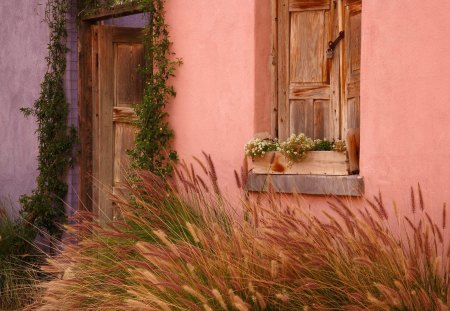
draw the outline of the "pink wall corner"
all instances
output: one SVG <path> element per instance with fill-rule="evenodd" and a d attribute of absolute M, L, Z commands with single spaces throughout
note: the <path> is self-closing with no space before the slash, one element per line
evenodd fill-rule
<path fill-rule="evenodd" d="M 171 38 L 174 43 L 173 49 L 184 62 L 177 72 L 173 82 L 178 96 L 169 104 L 170 123 L 176 134 L 174 146 L 181 158 L 190 161 L 192 156 L 201 157 L 201 150 L 210 153 L 216 166 L 220 183 L 225 191 L 235 193 L 236 189 L 234 170 L 239 171 L 244 157 L 243 146 L 254 133 L 254 113 L 255 97 L 262 101 L 260 93 L 256 94 L 255 67 L 255 0 L 210 1 L 206 0 L 172 0 L 167 3 L 167 20 L 170 27 Z"/>
<path fill-rule="evenodd" d="M 254 7 L 255 21 L 254 29 L 255 29 L 255 98 L 254 107 L 254 133 L 263 132 L 271 133 L 271 103 L 272 83 L 270 74 L 271 48 L 272 23 L 271 8 L 271 1 L 255 1 Z"/>
<path fill-rule="evenodd" d="M 447 39 L 450 35 L 450 20 L 447 15 L 450 10 L 450 2 L 437 0 L 424 1 L 416 0 L 405 0 L 401 1 L 363 1 L 362 44 L 361 120 L 361 173 L 365 179 L 368 196 L 380 191 L 390 200 L 397 200 L 400 207 L 407 207 L 409 200 L 409 188 L 420 182 L 429 206 L 435 206 L 434 213 L 439 217 L 442 202 L 450 200 L 450 168 L 448 164 L 450 157 L 450 59 L 449 55 L 450 43 Z"/>

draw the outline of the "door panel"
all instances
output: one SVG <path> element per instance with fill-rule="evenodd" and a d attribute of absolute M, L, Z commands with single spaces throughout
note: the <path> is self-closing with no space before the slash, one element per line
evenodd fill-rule
<path fill-rule="evenodd" d="M 279 93 L 278 104 L 278 138 L 284 140 L 291 134 L 303 133 L 315 139 L 321 139 L 326 138 L 330 140 L 340 138 L 340 124 L 339 59 L 338 50 L 332 59 L 327 59 L 326 54 L 328 43 L 336 37 L 338 32 L 337 21 L 337 12 L 331 0 L 278 0 L 279 28 L 278 45 L 279 49 L 278 68 Z"/>
<path fill-rule="evenodd" d="M 144 62 L 144 51 L 142 41 L 142 29 L 105 26 L 93 26 L 93 68 L 93 94 L 94 102 L 93 127 L 93 177 L 97 186 L 93 187 L 94 211 L 98 214 L 100 221 L 103 225 L 116 218 L 117 214 L 109 195 L 123 189 L 124 175 L 129 164 L 129 160 L 127 152 L 134 144 L 135 129 L 133 123 L 135 116 L 133 106 L 142 100 L 143 92 L 143 83 L 138 71 L 138 66 Z"/>
<path fill-rule="evenodd" d="M 361 52 L 361 1 L 355 1 L 347 1 L 345 4 L 345 45 L 346 49 L 345 62 L 345 99 L 343 103 L 344 107 L 343 124 L 343 132 L 345 136 L 348 130 L 358 128 L 360 127 L 360 74 Z"/>

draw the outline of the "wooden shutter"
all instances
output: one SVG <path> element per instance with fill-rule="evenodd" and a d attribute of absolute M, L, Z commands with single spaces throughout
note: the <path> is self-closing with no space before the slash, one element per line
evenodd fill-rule
<path fill-rule="evenodd" d="M 316 138 L 338 139 L 340 135 L 339 76 L 339 52 L 336 48 L 335 55 L 332 59 L 326 59 L 326 51 L 328 47 L 328 43 L 338 36 L 337 12 L 332 0 L 279 0 L 277 8 L 278 20 L 278 137 L 283 140 L 293 133 L 305 133 L 308 137 Z"/>
<path fill-rule="evenodd" d="M 345 23 L 344 25 L 345 35 L 344 80 L 344 96 L 342 114 L 342 126 L 343 136 L 347 141 L 349 164 L 350 173 L 359 173 L 359 148 L 360 108 L 360 76 L 361 54 L 361 32 L 362 0 L 344 0 L 345 17 Z"/>
<path fill-rule="evenodd" d="M 93 132 L 93 173 L 95 181 L 93 189 L 94 211 L 98 213 L 101 223 L 104 224 L 116 217 L 116 212 L 109 197 L 111 193 L 123 190 L 124 174 L 129 163 L 127 152 L 133 146 L 135 129 L 132 124 L 135 115 L 133 107 L 136 103 L 142 100 L 143 94 L 143 83 L 138 71 L 138 66 L 144 62 L 144 53 L 142 41 L 142 29 L 136 28 L 126 28 L 107 26 L 94 26 L 93 33 L 93 59 L 93 95 L 94 101 Z"/>
<path fill-rule="evenodd" d="M 360 75 L 361 53 L 361 0 L 346 0 L 345 3 L 345 82 L 345 99 L 343 102 L 343 133 L 346 134 L 349 129 L 356 129 L 360 127 Z"/>

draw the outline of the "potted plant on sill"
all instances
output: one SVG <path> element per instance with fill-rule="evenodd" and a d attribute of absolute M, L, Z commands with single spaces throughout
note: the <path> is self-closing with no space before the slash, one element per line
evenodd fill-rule
<path fill-rule="evenodd" d="M 343 141 L 337 141 L 331 142 L 327 140 L 313 140 L 302 133 L 297 135 L 293 134 L 284 142 L 279 143 L 276 139 L 266 138 L 255 138 L 249 141 L 245 146 L 245 151 L 246 155 L 252 158 L 253 166 L 252 172 L 256 174 L 300 174 L 307 175 L 311 174 L 340 176 L 338 175 L 349 175 L 349 170 L 345 142 Z"/>

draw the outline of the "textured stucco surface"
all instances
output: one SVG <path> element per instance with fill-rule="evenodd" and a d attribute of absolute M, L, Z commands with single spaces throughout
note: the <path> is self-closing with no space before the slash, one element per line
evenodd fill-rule
<path fill-rule="evenodd" d="M 0 37 L 2 44 L 0 51 L 0 123 L 0 200 L 9 201 L 17 213 L 19 206 L 18 200 L 21 195 L 31 193 L 35 186 L 35 181 L 37 174 L 37 138 L 35 134 L 36 126 L 34 117 L 25 118 L 19 110 L 22 107 L 31 107 L 40 94 L 40 85 L 46 69 L 47 46 L 49 33 L 47 24 L 43 21 L 46 0 L 6 0 L 0 2 Z M 68 119 L 70 123 L 77 125 L 77 39 L 74 4 L 71 0 L 71 12 L 68 19 L 68 40 L 67 69 L 65 79 L 66 96 L 70 107 Z M 69 171 L 67 178 L 69 189 L 66 200 L 68 207 L 76 205 L 77 172 L 76 167 Z"/>
<path fill-rule="evenodd" d="M 190 161 L 192 156 L 202 157 L 201 150 L 210 153 L 216 166 L 219 179 L 225 191 L 235 190 L 234 170 L 240 170 L 243 159 L 243 145 L 253 135 L 256 97 L 259 105 L 267 105 L 266 98 L 257 95 L 255 88 L 256 81 L 255 5 L 270 1 L 240 0 L 219 1 L 197 0 L 170 0 L 167 5 L 167 16 L 174 50 L 184 63 L 177 72 L 177 77 L 173 80 L 178 96 L 169 106 L 170 122 L 176 133 L 175 148 L 183 159 Z M 268 71 L 268 53 L 264 53 L 262 62 L 258 66 L 263 73 Z M 270 24 L 259 25 L 261 30 L 269 28 Z M 267 77 L 258 83 L 268 84 Z"/>
<path fill-rule="evenodd" d="M 397 201 L 400 208 L 406 208 L 409 197 L 409 187 L 420 182 L 428 205 L 438 206 L 450 198 L 450 167 L 446 164 L 450 158 L 450 59 L 448 55 L 450 44 L 445 40 L 450 34 L 449 3 L 438 1 L 401 0 L 397 1 L 365 1 L 363 9 L 361 107 L 361 175 L 365 178 L 367 197 L 382 191 L 386 202 Z M 233 193 L 235 186 L 233 170 L 240 170 L 243 158 L 243 145 L 256 132 L 270 129 L 270 10 L 269 1 L 250 0 L 209 1 L 205 0 L 172 0 L 167 2 L 167 15 L 174 50 L 184 62 L 173 81 L 178 96 L 169 104 L 170 122 L 176 133 L 174 146 L 182 158 L 190 161 L 192 156 L 201 157 L 202 150 L 211 154 L 216 165 L 217 173 L 224 189 Z M 45 68 L 44 62 L 47 33 L 45 24 L 41 23 L 43 7 L 37 5 L 38 0 L 0 1 L 1 26 L 0 31 L 2 42 L 9 42 L 0 48 L 0 102 L 3 108 L 0 112 L 0 136 L 2 143 L 0 150 L 0 196 L 11 196 L 14 200 L 22 193 L 30 191 L 34 184 L 36 146 L 33 121 L 24 119 L 18 111 L 18 107 L 31 105 L 38 94 L 40 81 Z M 140 26 L 142 21 L 136 17 L 105 22 L 116 25 Z M 322 197 L 304 197 L 314 207 L 325 206 L 326 200 Z M 440 208 L 434 208 L 434 216 L 439 218 Z"/>
<path fill-rule="evenodd" d="M 450 95 L 450 59 L 448 55 L 450 44 L 445 38 L 450 37 L 450 2 L 439 1 L 402 0 L 398 1 L 365 1 L 363 7 L 361 107 L 361 175 L 365 178 L 367 198 L 382 191 L 386 202 L 397 201 L 399 208 L 409 210 L 410 188 L 420 182 L 428 206 L 433 205 L 434 216 L 440 219 L 441 203 L 450 199 Z M 268 1 L 252 0 L 208 1 L 204 0 L 170 0 L 167 11 L 175 52 L 185 60 L 174 81 L 178 95 L 169 108 L 171 115 L 170 123 L 176 132 L 175 147 L 185 159 L 201 155 L 201 150 L 211 153 L 224 188 L 234 189 L 233 169 L 240 170 L 244 143 L 256 132 L 269 129 L 270 80 L 269 71 L 270 18 Z M 306 200 L 313 209 L 326 206 L 326 198 L 306 196 Z M 363 200 L 356 200 L 351 204 L 361 204 Z"/>
<path fill-rule="evenodd" d="M 409 187 L 420 182 L 429 207 L 433 204 L 436 217 L 441 217 L 440 208 L 443 201 L 450 202 L 450 105 L 450 59 L 448 55 L 450 44 L 445 38 L 450 37 L 450 20 L 447 15 L 450 10 L 450 2 L 437 0 L 422 1 L 418 0 L 403 0 L 399 1 L 365 1 L 363 8 L 361 108 L 361 171 L 365 178 L 369 195 L 380 189 L 386 197 L 404 203 L 409 200 L 408 193 Z"/>
<path fill-rule="evenodd" d="M 19 110 L 20 107 L 30 107 L 39 94 L 41 80 L 45 71 L 46 46 L 48 41 L 48 32 L 46 24 L 42 22 L 44 15 L 44 7 L 41 0 L 8 0 L 0 2 L 0 39 L 2 43 L 0 49 L 0 184 L 0 198 L 9 199 L 17 206 L 17 200 L 21 194 L 30 193 L 34 187 L 37 174 L 36 167 L 37 144 L 35 134 L 35 125 L 34 118 L 25 119 Z"/>

